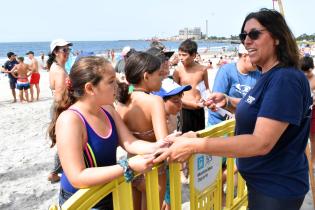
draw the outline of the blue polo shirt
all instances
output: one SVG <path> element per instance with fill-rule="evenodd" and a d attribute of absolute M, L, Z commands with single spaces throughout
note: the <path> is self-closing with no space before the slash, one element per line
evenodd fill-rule
<path fill-rule="evenodd" d="M 260 71 L 257 70 L 248 72 L 247 74 L 243 74 L 238 71 L 236 63 L 229 63 L 231 64 L 226 64 L 221 67 L 218 71 L 216 75 L 212 90 L 214 92 L 219 92 L 227 94 L 229 96 L 236 98 L 243 98 L 256 83 L 257 79 L 259 79 L 261 75 Z M 214 112 L 209 109 L 208 112 L 208 126 L 214 125 L 220 123 L 226 119 L 216 112 Z"/>
<path fill-rule="evenodd" d="M 244 158 L 237 158 L 237 167 L 249 186 L 266 195 L 279 198 L 295 198 L 304 196 L 309 191 L 308 174 L 308 164 L 305 153 L 304 153 L 308 139 L 310 127 L 310 121 L 312 101 L 309 84 L 302 71 L 292 68 L 287 68 L 275 67 L 262 75 L 254 87 L 240 102 L 237 107 L 236 114 L 236 124 L 235 135 L 248 134 L 252 134 L 254 130 L 257 117 L 263 117 L 275 120 L 289 123 L 289 125 L 271 151 L 267 155 Z"/>

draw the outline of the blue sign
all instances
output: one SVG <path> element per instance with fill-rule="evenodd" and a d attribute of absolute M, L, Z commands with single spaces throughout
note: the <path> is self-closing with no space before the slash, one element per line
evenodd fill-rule
<path fill-rule="evenodd" d="M 198 163 L 198 170 L 200 170 L 204 168 L 204 156 L 199 156 L 197 161 Z"/>

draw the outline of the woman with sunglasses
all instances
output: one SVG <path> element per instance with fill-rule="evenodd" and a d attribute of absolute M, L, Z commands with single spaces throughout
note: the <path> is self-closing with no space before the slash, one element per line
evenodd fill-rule
<path fill-rule="evenodd" d="M 256 84 L 238 104 L 235 116 L 236 121 L 235 136 L 220 138 L 192 138 L 178 137 L 170 140 L 174 142 L 168 151 L 155 160 L 158 161 L 168 156 L 170 160 L 185 161 L 192 153 L 206 153 L 219 156 L 237 157 L 237 166 L 241 174 L 246 181 L 248 190 L 248 206 L 250 210 L 296 210 L 301 208 L 305 195 L 309 191 L 307 159 L 304 152 L 307 144 L 310 126 L 310 118 L 312 101 L 309 84 L 302 71 L 298 70 L 299 56 L 298 48 L 293 35 L 281 14 L 274 10 L 262 9 L 260 11 L 251 13 L 246 17 L 241 29 L 240 37 L 248 52 L 252 63 L 258 66 L 263 74 Z M 209 108 L 214 107 L 227 99 L 222 95 L 217 94 L 208 100 Z"/>
<path fill-rule="evenodd" d="M 69 47 L 73 44 L 62 39 L 57 39 L 52 41 L 50 45 L 50 49 L 51 53 L 48 55 L 49 57 L 47 61 L 47 67 L 49 71 L 49 80 L 50 88 L 52 91 L 54 99 L 54 103 L 52 104 L 51 111 L 51 118 L 53 112 L 54 104 L 62 100 L 62 95 L 66 88 L 66 78 L 69 76 L 65 68 L 65 65 L 69 57 L 70 49 Z M 60 161 L 57 152 L 55 155 L 54 167 L 47 179 L 52 183 L 57 182 L 61 179 L 57 174 L 62 172 Z"/>

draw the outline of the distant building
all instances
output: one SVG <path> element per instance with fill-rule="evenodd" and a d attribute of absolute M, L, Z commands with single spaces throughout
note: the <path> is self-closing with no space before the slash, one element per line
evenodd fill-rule
<path fill-rule="evenodd" d="M 193 28 L 186 28 L 179 30 L 179 33 L 178 38 L 182 40 L 187 39 L 193 39 L 197 40 L 201 39 L 202 36 L 201 29 L 200 27 L 195 27 Z"/>

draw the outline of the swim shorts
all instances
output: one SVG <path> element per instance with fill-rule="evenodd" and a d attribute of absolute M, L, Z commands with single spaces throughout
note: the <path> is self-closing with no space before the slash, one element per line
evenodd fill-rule
<path fill-rule="evenodd" d="M 32 73 L 30 80 L 30 84 L 39 84 L 40 76 L 40 74 L 36 72 L 37 73 Z"/>

